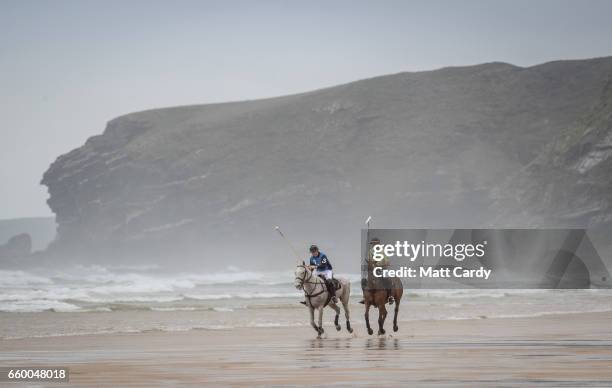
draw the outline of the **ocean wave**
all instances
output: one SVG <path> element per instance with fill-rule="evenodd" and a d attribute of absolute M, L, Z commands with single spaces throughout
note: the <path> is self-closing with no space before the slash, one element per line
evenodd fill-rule
<path fill-rule="evenodd" d="M 261 308 L 292 308 L 296 301 L 303 299 L 303 293 L 294 289 L 292 282 L 294 274 L 290 271 L 258 272 L 243 271 L 236 267 L 228 267 L 225 271 L 212 273 L 173 273 L 161 272 L 154 266 L 133 267 L 117 272 L 112 268 L 129 268 L 125 267 L 105 267 L 97 265 L 78 265 L 70 269 L 0 270 L 0 312 L 38 312 L 45 311 L 68 312 L 101 312 L 130 310 L 181 311 L 206 310 L 210 308 L 220 308 L 219 304 L 223 303 L 225 308 L 236 308 L 237 301 L 248 308 Z M 463 289 L 459 290 L 406 290 L 404 300 L 413 303 L 452 308 L 458 303 L 494 303 L 491 299 L 506 298 L 510 300 L 520 300 L 524 305 L 551 297 L 579 295 L 612 296 L 612 290 L 581 290 L 577 295 L 559 290 L 497 290 Z M 338 277 L 348 277 L 353 283 L 360 278 L 359 274 L 338 274 Z M 359 298 L 361 293 L 358 286 L 354 286 L 352 300 Z M 281 299 L 292 299 L 286 303 Z M 454 300 L 454 305 L 447 304 Z"/>
<path fill-rule="evenodd" d="M 0 303 L 0 312 L 7 312 L 17 313 L 22 312 L 42 312 L 46 311 L 59 312 L 70 312 L 81 311 L 80 307 L 72 304 L 56 300 L 45 300 L 47 299 L 40 300 L 32 299 L 34 300 L 5 302 Z"/>
<path fill-rule="evenodd" d="M 0 288 L 26 286 L 38 285 L 53 284 L 52 280 L 46 277 L 37 275 L 23 271 L 0 270 Z"/>
<path fill-rule="evenodd" d="M 423 289 L 419 290 L 406 290 L 405 296 L 416 298 L 430 298 L 453 299 L 495 298 L 504 298 L 516 296 L 533 296 L 544 295 L 556 290 L 534 289 L 527 289 L 523 290 L 519 289 Z"/>
<path fill-rule="evenodd" d="M 232 299 L 262 299 L 285 298 L 299 298 L 303 296 L 303 293 L 299 292 L 240 292 L 242 293 L 230 294 L 184 294 L 186 300 L 209 300 Z"/>
<path fill-rule="evenodd" d="M 78 311 L 81 304 L 137 303 L 169 303 L 192 299 L 201 300 L 271 298 L 284 297 L 292 297 L 292 293 L 278 293 L 276 289 L 292 289 L 293 274 L 289 271 L 265 272 L 241 271 L 235 267 L 229 267 L 225 272 L 207 273 L 175 273 L 155 272 L 158 268 L 154 266 L 127 266 L 105 267 L 97 265 L 78 265 L 68 269 L 6 270 L 0 270 L 0 311 L 9 312 L 36 311 L 47 311 L 52 308 L 58 311 Z"/>

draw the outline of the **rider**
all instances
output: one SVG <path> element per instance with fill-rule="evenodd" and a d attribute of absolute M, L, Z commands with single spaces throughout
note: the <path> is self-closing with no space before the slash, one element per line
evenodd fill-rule
<path fill-rule="evenodd" d="M 374 254 L 373 250 L 375 245 L 379 245 L 381 243 L 380 239 L 376 238 L 371 238 L 369 245 L 370 245 L 368 259 L 368 265 L 374 267 L 389 268 L 390 265 L 388 257 L 383 254 L 383 258 L 378 261 L 374 260 L 373 256 Z M 388 300 L 387 302 L 391 305 L 395 302 L 391 292 L 393 286 L 390 278 L 384 277 L 381 279 L 386 290 L 387 290 Z M 359 303 L 363 304 L 366 302 L 362 299 Z"/>
<path fill-rule="evenodd" d="M 311 256 L 309 262 L 309 266 L 311 270 L 313 270 L 314 274 L 324 279 L 328 291 L 332 296 L 332 301 L 337 304 L 337 298 L 335 295 L 335 288 L 332 282 L 333 275 L 332 270 L 332 266 L 327 257 L 324 253 L 320 252 L 318 247 L 315 245 L 311 245 L 309 249 Z"/>

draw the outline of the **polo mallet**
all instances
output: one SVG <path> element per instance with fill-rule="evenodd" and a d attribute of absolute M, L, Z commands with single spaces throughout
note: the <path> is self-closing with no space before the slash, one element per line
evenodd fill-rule
<path fill-rule="evenodd" d="M 365 222 L 367 228 L 366 235 L 366 252 L 368 251 L 369 247 L 370 240 L 369 235 L 370 229 L 370 225 L 372 218 L 373 217 L 369 216 L 368 217 Z"/>
<path fill-rule="evenodd" d="M 368 217 L 365 222 L 366 228 L 367 228 L 366 233 L 365 250 L 362 263 L 362 272 L 363 270 L 363 266 L 364 264 L 367 268 L 368 257 L 369 259 L 370 243 L 370 225 L 372 218 L 373 217 L 369 216 Z"/>
<path fill-rule="evenodd" d="M 287 244 L 292 251 L 295 255 L 298 262 L 303 261 L 303 260 L 298 253 L 291 243 L 283 233 L 280 228 L 279 226 L 275 226 L 275 229 L 280 235 Z"/>

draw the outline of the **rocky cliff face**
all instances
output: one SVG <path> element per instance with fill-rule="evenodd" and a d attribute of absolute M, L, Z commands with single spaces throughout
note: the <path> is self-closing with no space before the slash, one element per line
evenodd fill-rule
<path fill-rule="evenodd" d="M 584 190 L 594 194 L 583 204 L 576 198 L 565 209 L 605 219 L 610 194 L 609 153 L 609 114 L 572 135 L 565 148 L 552 144 L 590 112 L 600 109 L 612 68 L 612 57 L 580 61 L 562 61 L 526 68 L 499 63 L 379 77 L 303 94 L 263 100 L 161 109 L 125 115 L 109 122 L 103 134 L 89 139 L 85 145 L 57 158 L 41 181 L 49 187 L 49 203 L 59 226 L 54 250 L 139 255 L 187 255 L 211 244 L 226 243 L 233 247 L 231 261 L 243 254 L 269 256 L 273 225 L 281 224 L 302 242 L 317 241 L 335 250 L 352 243 L 346 254 L 358 254 L 358 230 L 365 215 L 373 215 L 378 226 L 428 226 L 463 227 L 500 223 L 501 203 L 510 208 L 504 184 L 521 174 L 522 196 L 548 216 L 551 209 L 532 199 L 540 195 L 527 189 L 539 178 L 525 170 L 557 162 L 581 180 L 570 184 L 569 197 L 581 197 Z M 587 211 L 589 205 L 600 210 Z"/>
<path fill-rule="evenodd" d="M 507 221 L 516 225 L 531 226 L 577 227 L 589 229 L 592 237 L 602 252 L 608 254 L 612 253 L 612 243 L 609 239 L 612 228 L 612 78 L 604 86 L 598 103 L 578 120 L 560 131 L 535 159 L 511 177 L 495 191 L 500 195 L 498 205 L 505 210 L 499 214 Z"/>

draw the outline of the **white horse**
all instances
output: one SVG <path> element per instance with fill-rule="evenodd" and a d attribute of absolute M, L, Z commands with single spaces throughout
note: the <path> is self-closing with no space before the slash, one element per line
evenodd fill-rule
<path fill-rule="evenodd" d="M 294 284 L 297 289 L 303 289 L 305 294 L 307 306 L 310 313 L 310 322 L 312 326 L 317 332 L 319 339 L 324 332 L 322 325 L 323 310 L 328 299 L 329 294 L 324 281 L 319 276 L 315 276 L 309 268 L 303 261 L 302 263 L 297 265 L 295 272 L 295 280 Z M 350 323 L 349 301 L 350 293 L 350 283 L 347 279 L 341 278 L 336 278 L 339 282 L 341 286 L 336 292 L 336 296 L 341 302 L 344 309 L 346 320 L 346 327 L 350 334 L 353 332 Z M 336 313 L 334 323 L 336 330 L 340 331 L 342 327 L 338 324 L 340 309 L 337 304 L 330 300 L 328 306 L 332 308 Z M 314 314 L 315 308 L 318 312 L 318 326 L 314 320 Z"/>

